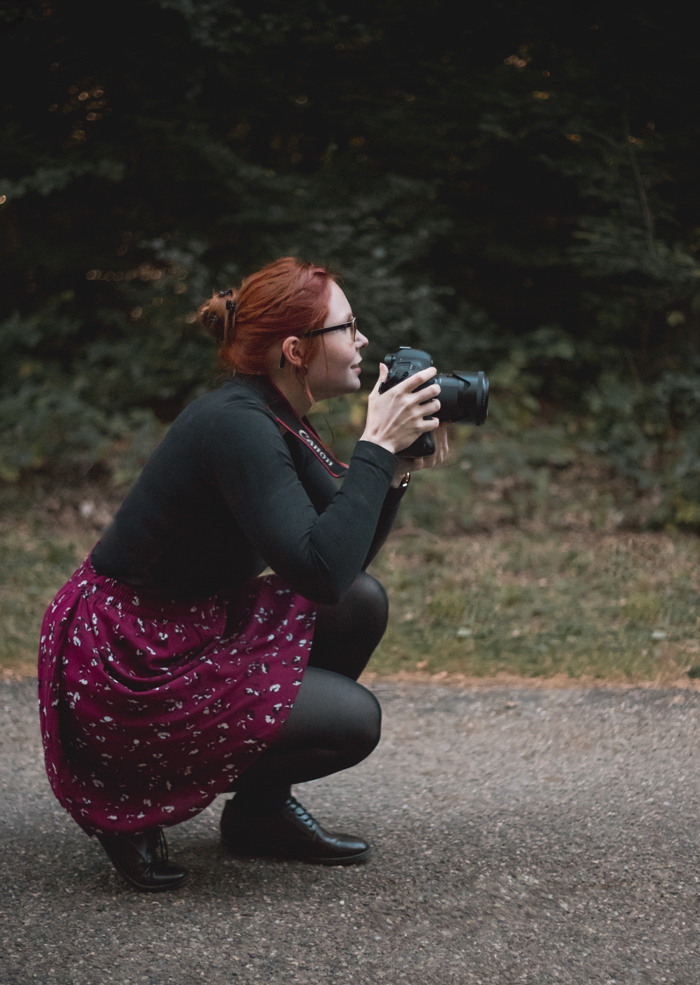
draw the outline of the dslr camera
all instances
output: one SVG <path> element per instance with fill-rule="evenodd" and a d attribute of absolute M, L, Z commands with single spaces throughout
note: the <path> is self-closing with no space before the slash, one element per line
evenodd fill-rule
<path fill-rule="evenodd" d="M 489 392 L 489 379 L 482 370 L 476 373 L 456 371 L 451 375 L 439 373 L 416 389 L 422 389 L 436 383 L 442 388 L 439 397 L 441 406 L 435 415 L 439 420 L 449 422 L 464 421 L 477 425 L 483 424 L 487 416 Z M 387 354 L 383 359 L 389 370 L 387 378 L 379 387 L 382 393 L 416 373 L 433 365 L 432 357 L 425 351 L 402 346 L 394 353 Z M 404 458 L 418 458 L 432 455 L 436 449 L 431 432 L 426 432 L 407 448 L 397 453 Z"/>

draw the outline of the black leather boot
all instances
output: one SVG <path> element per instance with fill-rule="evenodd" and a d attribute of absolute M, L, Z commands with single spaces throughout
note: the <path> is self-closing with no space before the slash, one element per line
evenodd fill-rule
<path fill-rule="evenodd" d="M 179 888 L 187 882 L 188 874 L 185 868 L 169 861 L 166 842 L 162 829 L 158 827 L 139 834 L 116 834 L 96 835 L 117 871 L 132 885 L 140 891 L 156 892 Z"/>
<path fill-rule="evenodd" d="M 296 799 L 290 796 L 282 812 L 265 816 L 259 816 L 236 809 L 236 799 L 228 801 L 223 811 L 220 824 L 223 843 L 232 854 L 243 857 L 255 857 L 303 861 L 309 863 L 327 865 L 346 865 L 362 863 L 370 857 L 371 849 L 364 840 L 345 834 L 326 831 L 304 808 Z"/>

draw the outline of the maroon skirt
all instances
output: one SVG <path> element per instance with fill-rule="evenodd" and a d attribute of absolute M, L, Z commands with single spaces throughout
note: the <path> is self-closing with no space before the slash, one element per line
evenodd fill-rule
<path fill-rule="evenodd" d="M 48 777 L 56 797 L 87 833 L 134 832 L 158 825 L 174 825 L 198 813 L 231 784 L 273 741 L 290 712 L 303 677 L 313 637 L 316 605 L 296 594 L 275 574 L 249 581 L 234 608 L 217 596 L 193 605 L 154 598 L 107 577 L 97 575 L 88 559 L 57 595 L 44 616 L 39 655 L 39 692 L 42 732 Z"/>

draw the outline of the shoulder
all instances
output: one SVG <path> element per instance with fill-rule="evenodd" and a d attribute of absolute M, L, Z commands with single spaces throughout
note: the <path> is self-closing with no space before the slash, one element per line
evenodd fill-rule
<path fill-rule="evenodd" d="M 267 407 L 264 395 L 258 387 L 242 379 L 233 377 L 226 380 L 220 387 L 197 398 L 180 414 L 175 423 L 181 427 L 196 426 L 202 427 L 205 431 L 217 423 L 225 427 L 227 423 L 234 425 L 244 419 L 257 422 L 259 426 L 264 426 L 269 422 L 272 426 L 277 427 L 274 416 Z"/>
<path fill-rule="evenodd" d="M 159 461 L 169 454 L 181 457 L 191 455 L 202 464 L 221 456 L 235 456 L 242 453 L 249 457 L 256 445 L 271 450 L 280 445 L 284 448 L 275 418 L 268 409 L 263 394 L 255 387 L 233 378 L 225 381 L 220 387 L 197 398 L 184 409 L 170 426 L 154 455 Z"/>
<path fill-rule="evenodd" d="M 204 395 L 186 409 L 181 427 L 188 428 L 188 416 L 200 450 L 200 461 L 205 467 L 218 469 L 229 463 L 244 461 L 249 464 L 264 459 L 286 460 L 290 455 L 279 430 L 277 420 L 267 406 L 264 392 L 255 384 L 244 379 L 231 378 L 215 391 Z"/>

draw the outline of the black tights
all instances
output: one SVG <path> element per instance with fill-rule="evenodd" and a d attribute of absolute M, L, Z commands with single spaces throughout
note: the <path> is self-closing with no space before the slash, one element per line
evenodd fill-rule
<path fill-rule="evenodd" d="M 374 695 L 356 681 L 386 629 L 388 610 L 387 598 L 381 583 L 363 571 L 336 606 L 319 605 L 309 663 L 292 710 L 274 743 L 238 779 L 232 787 L 237 793 L 236 802 L 242 809 L 258 815 L 274 813 L 282 809 L 293 784 L 319 778 L 356 765 L 373 751 L 380 738 L 381 709 Z"/>

